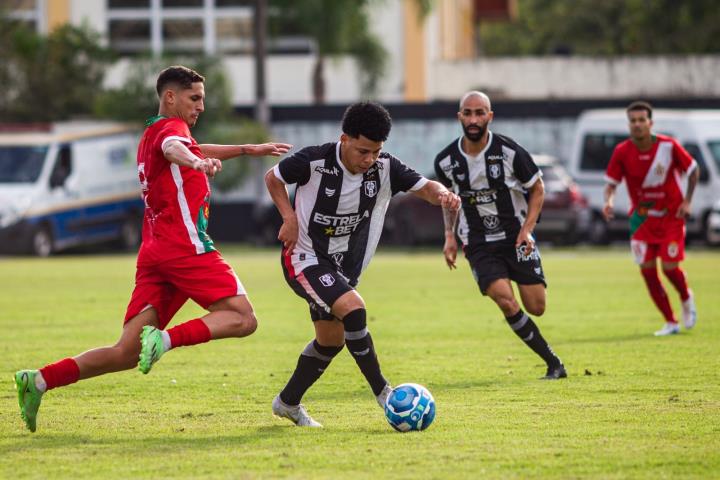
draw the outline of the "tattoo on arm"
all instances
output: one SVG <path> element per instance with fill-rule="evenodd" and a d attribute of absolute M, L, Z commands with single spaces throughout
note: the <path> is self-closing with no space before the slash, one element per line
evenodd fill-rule
<path fill-rule="evenodd" d="M 446 207 L 442 207 L 444 227 L 446 233 L 450 232 L 454 232 L 455 226 L 457 219 L 458 215 L 458 211 L 454 211 Z"/>

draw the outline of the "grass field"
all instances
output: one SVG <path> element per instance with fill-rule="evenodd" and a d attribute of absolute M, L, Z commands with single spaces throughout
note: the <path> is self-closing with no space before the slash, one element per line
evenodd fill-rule
<path fill-rule="evenodd" d="M 343 351 L 303 401 L 325 429 L 301 429 L 271 415 L 269 403 L 290 376 L 298 355 L 313 333 L 305 304 L 284 285 L 276 251 L 227 248 L 226 256 L 246 285 L 261 323 L 253 337 L 220 341 L 168 353 L 147 377 L 132 371 L 100 377 L 50 392 L 43 400 L 35 435 L 23 429 L 11 375 L 19 368 L 37 368 L 49 362 L 116 341 L 133 280 L 134 256 L 62 256 L 50 259 L 0 258 L 0 432 L 0 478 L 562 478 L 719 478 L 720 463 L 720 251 L 690 251 L 685 266 L 698 303 L 699 321 L 695 329 L 667 339 L 651 336 L 662 323 L 626 250 L 545 250 L 544 264 L 549 281 L 547 313 L 537 323 L 568 368 L 568 380 L 547 383 L 537 380 L 544 372 L 542 362 L 514 336 L 491 301 L 481 297 L 463 260 L 458 271 L 448 272 L 438 253 L 379 253 L 364 275 L 359 290 L 368 305 L 369 322 L 386 376 L 395 384 L 411 380 L 428 386 L 437 400 L 437 420 L 426 432 L 397 434 L 387 424 L 350 356 Z M 199 315 L 200 308 L 186 305 L 173 323 Z M 678 296 L 669 288 L 675 308 Z"/>

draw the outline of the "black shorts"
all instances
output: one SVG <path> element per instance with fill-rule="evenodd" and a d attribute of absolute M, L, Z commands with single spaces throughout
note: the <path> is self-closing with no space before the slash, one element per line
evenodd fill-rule
<path fill-rule="evenodd" d="M 543 272 L 539 250 L 536 245 L 531 255 L 524 255 L 524 245 L 516 249 L 513 245 L 497 245 L 487 244 L 466 249 L 465 254 L 471 268 L 472 273 L 483 295 L 487 295 L 487 290 L 494 280 L 506 278 L 522 285 L 542 284 L 547 286 Z"/>
<path fill-rule="evenodd" d="M 331 268 L 323 265 L 314 265 L 307 267 L 295 277 L 291 277 L 287 269 L 283 263 L 283 270 L 286 281 L 297 295 L 303 298 L 308 302 L 312 321 L 321 320 L 331 320 L 335 318 L 331 312 L 331 308 L 337 299 L 349 291 L 354 290 L 341 275 Z"/>

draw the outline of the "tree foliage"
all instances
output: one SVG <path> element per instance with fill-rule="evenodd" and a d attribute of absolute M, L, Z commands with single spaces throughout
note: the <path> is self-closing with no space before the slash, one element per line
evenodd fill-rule
<path fill-rule="evenodd" d="M 3 88 L 0 92 L 0 108 L 3 113 L 3 121 L 54 121 L 91 113 L 94 101 L 100 91 L 106 67 L 113 57 L 109 50 L 100 46 L 98 34 L 85 27 L 66 25 L 59 27 L 47 36 L 42 36 L 22 25 L 5 18 L 0 18 L 0 79 L 3 83 Z"/>
<path fill-rule="evenodd" d="M 98 97 L 95 107 L 95 112 L 98 117 L 117 120 L 139 122 L 158 113 L 158 100 L 155 88 L 155 82 L 160 71 L 170 65 L 181 64 L 192 68 L 205 77 L 205 109 L 193 131 L 193 135 L 202 143 L 231 144 L 254 144 L 268 142 L 269 132 L 258 123 L 235 115 L 232 105 L 229 82 L 218 59 L 211 57 L 190 58 L 172 57 L 156 58 L 146 57 L 134 60 L 130 65 L 123 85 L 119 88 L 107 90 Z M 251 170 L 250 162 L 243 160 L 224 162 L 223 171 L 212 180 L 213 184 L 219 191 L 228 191 L 236 187 Z"/>
<path fill-rule="evenodd" d="M 270 16 L 269 33 L 275 36 L 284 36 L 299 35 L 306 36 L 314 40 L 317 46 L 317 56 L 316 75 L 321 77 L 325 58 L 349 54 L 355 59 L 359 67 L 363 93 L 370 96 L 375 92 L 378 82 L 385 70 L 387 54 L 379 39 L 371 32 L 368 8 L 381 2 L 370 0 L 268 0 L 274 14 Z M 323 85 L 315 85 L 316 102 L 323 103 Z"/>
<path fill-rule="evenodd" d="M 518 0 L 518 18 L 512 23 L 489 23 L 480 25 L 480 42 L 483 53 L 489 55 L 524 55 L 569 54 L 596 55 L 716 53 L 720 51 L 720 11 L 716 0 L 697 0 L 687 1 L 665 0 L 524 0 Z"/>

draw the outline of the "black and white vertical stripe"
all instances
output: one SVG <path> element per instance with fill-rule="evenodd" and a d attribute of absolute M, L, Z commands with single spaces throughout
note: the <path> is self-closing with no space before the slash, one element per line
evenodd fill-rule
<path fill-rule="evenodd" d="M 321 263 L 332 267 L 352 285 L 356 284 L 361 273 L 367 266 L 375 251 L 381 235 L 387 206 L 392 195 L 400 191 L 419 190 L 428 181 L 388 153 L 382 152 L 377 161 L 366 173 L 354 174 L 347 170 L 340 159 L 340 142 L 305 148 L 280 162 L 274 169 L 275 176 L 286 184 L 297 183 L 294 205 L 299 225 L 299 238 L 291 259 L 292 266 L 296 275 L 308 266 Z"/>
<path fill-rule="evenodd" d="M 465 246 L 497 242 L 509 244 L 514 242 L 527 214 L 527 188 L 531 187 L 541 176 L 541 172 L 524 149 L 510 138 L 489 132 L 488 144 L 477 156 L 469 156 L 462 149 L 462 136 L 454 141 L 437 155 L 435 161 L 435 170 L 440 182 L 460 195 L 462 202 L 458 225 L 458 235 Z"/>

